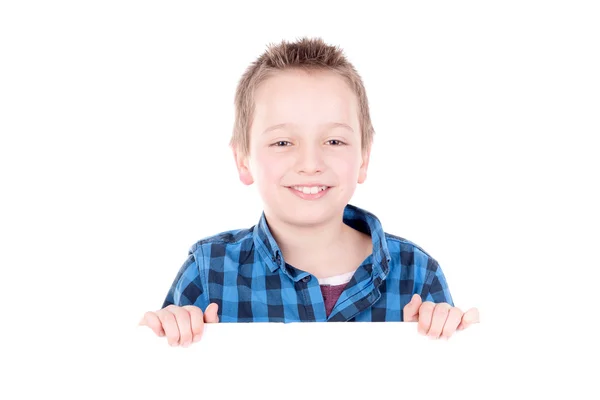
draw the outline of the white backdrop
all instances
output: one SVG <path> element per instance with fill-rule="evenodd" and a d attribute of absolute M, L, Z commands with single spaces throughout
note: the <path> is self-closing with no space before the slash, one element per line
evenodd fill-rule
<path fill-rule="evenodd" d="M 130 348 L 127 341 L 144 311 L 159 308 L 190 246 L 199 239 L 225 230 L 250 227 L 259 220 L 262 205 L 254 187 L 241 185 L 227 144 L 232 130 L 234 89 L 245 68 L 271 43 L 316 35 L 343 48 L 365 81 L 376 135 L 367 182 L 359 187 L 351 203 L 377 214 L 386 231 L 416 242 L 439 261 L 458 307 L 479 307 L 487 344 L 506 357 L 479 367 L 457 358 L 438 362 L 463 370 L 466 390 L 472 371 L 490 368 L 507 389 L 512 378 L 500 378 L 505 373 L 530 373 L 529 389 L 583 390 L 591 371 L 579 366 L 597 350 L 594 327 L 598 270 L 598 172 L 600 16 L 593 2 L 468 1 L 403 3 L 335 1 L 290 3 L 257 1 L 234 3 L 131 1 L 76 2 L 21 2 L 0 4 L 0 249 L 2 315 L 2 362 L 18 394 L 25 390 L 65 390 L 61 378 L 98 376 Z M 440 374 L 440 370 L 423 363 L 419 373 Z M 165 374 L 178 368 L 164 365 Z"/>

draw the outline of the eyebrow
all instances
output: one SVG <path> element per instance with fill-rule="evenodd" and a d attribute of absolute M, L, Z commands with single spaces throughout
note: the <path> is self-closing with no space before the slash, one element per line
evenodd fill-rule
<path fill-rule="evenodd" d="M 344 123 L 334 122 L 329 122 L 331 123 L 327 123 L 320 125 L 329 129 L 339 127 L 345 128 L 353 132 L 355 131 L 348 125 Z M 263 131 L 263 134 L 265 134 L 272 131 L 277 129 L 284 128 L 293 127 L 294 125 L 295 124 L 283 123 L 282 124 L 278 124 L 270 127 Z"/>

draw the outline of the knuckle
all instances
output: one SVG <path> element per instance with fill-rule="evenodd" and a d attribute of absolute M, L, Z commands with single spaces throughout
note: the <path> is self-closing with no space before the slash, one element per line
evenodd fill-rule
<path fill-rule="evenodd" d="M 454 307 L 450 309 L 450 313 L 457 316 L 462 316 L 463 314 L 462 310 L 461 309 L 457 307 Z"/>
<path fill-rule="evenodd" d="M 452 310 L 449 315 L 448 320 L 453 322 L 455 326 L 459 325 L 463 320 L 462 315 L 461 313 L 452 313 Z"/>
<path fill-rule="evenodd" d="M 175 323 L 175 317 L 172 313 L 168 312 L 164 312 L 166 313 L 162 313 L 159 315 L 159 319 L 163 325 Z"/>
<path fill-rule="evenodd" d="M 176 321 L 176 314 L 171 312 L 166 312 L 165 314 L 164 312 L 163 318 L 167 321 Z"/>
<path fill-rule="evenodd" d="M 436 305 L 434 312 L 436 315 L 443 316 L 448 314 L 449 310 L 449 308 L 441 304 L 437 306 Z"/>
<path fill-rule="evenodd" d="M 470 323 L 472 318 L 472 315 L 470 313 L 466 313 L 462 315 L 462 321 L 466 323 Z"/>
<path fill-rule="evenodd" d="M 189 320 L 186 320 L 181 318 L 177 318 L 176 321 L 177 327 L 182 338 L 185 335 L 187 331 L 191 330 L 190 324 Z"/>
<path fill-rule="evenodd" d="M 161 320 L 168 318 L 173 315 L 170 308 L 164 308 L 156 312 L 157 317 Z"/>
<path fill-rule="evenodd" d="M 175 306 L 172 307 L 168 309 L 169 314 L 170 313 L 176 317 L 179 318 L 182 316 L 187 315 L 188 313 L 183 307 Z"/>
<path fill-rule="evenodd" d="M 200 308 L 195 306 L 184 306 L 183 309 L 187 311 L 189 315 L 193 318 L 197 318 L 199 317 L 201 318 L 203 314 Z"/>
<path fill-rule="evenodd" d="M 450 310 L 450 312 L 448 315 L 448 319 L 452 319 L 451 320 L 456 322 L 457 325 L 462 321 L 463 317 L 463 313 L 462 313 L 459 311 Z"/>
<path fill-rule="evenodd" d="M 190 323 L 190 314 L 183 307 L 179 307 L 170 311 L 174 318 L 178 326 L 180 327 Z"/>
<path fill-rule="evenodd" d="M 180 315 L 183 310 L 183 308 L 178 306 L 168 306 L 167 308 L 169 312 L 175 315 Z"/>
<path fill-rule="evenodd" d="M 153 325 L 153 321 L 158 317 L 152 312 L 149 311 L 145 313 L 144 314 L 140 322 L 140 324 L 145 325 L 149 325 L 147 326 Z"/>
<path fill-rule="evenodd" d="M 165 333 L 165 337 L 166 335 L 170 342 L 170 340 L 179 338 L 179 330 L 178 330 L 176 322 L 174 318 L 169 318 L 167 317 L 162 323 L 162 327 Z"/>

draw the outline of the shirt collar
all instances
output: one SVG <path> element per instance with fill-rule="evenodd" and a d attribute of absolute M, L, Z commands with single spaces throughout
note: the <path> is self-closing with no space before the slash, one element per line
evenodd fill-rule
<path fill-rule="evenodd" d="M 389 265 L 391 258 L 387 245 L 385 233 L 379 220 L 376 216 L 369 212 L 349 204 L 344 208 L 343 221 L 353 228 L 370 235 L 372 239 L 373 247 L 373 278 L 378 276 L 384 280 L 389 271 Z M 279 268 L 285 268 L 285 262 L 282 257 L 280 249 L 270 231 L 263 211 L 260 219 L 254 230 L 253 235 L 255 245 L 264 257 L 267 265 L 271 272 L 275 271 Z"/>

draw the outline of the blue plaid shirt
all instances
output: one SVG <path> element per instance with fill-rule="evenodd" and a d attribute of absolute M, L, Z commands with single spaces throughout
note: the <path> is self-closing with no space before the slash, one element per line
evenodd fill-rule
<path fill-rule="evenodd" d="M 340 296 L 331 313 L 327 318 L 324 301 L 317 278 L 286 263 L 277 244 L 270 231 L 263 212 L 258 224 L 250 228 L 228 231 L 199 241 L 189 249 L 188 258 L 180 269 L 163 303 L 163 307 L 173 304 L 180 306 L 195 305 L 204 310 L 211 303 L 217 303 L 220 322 L 267 322 L 382 321 L 403 321 L 403 308 L 416 292 L 425 301 L 453 303 L 445 277 L 437 261 L 415 244 L 407 240 L 384 232 L 380 222 L 373 214 L 352 205 L 346 205 L 343 218 L 346 224 L 371 236 L 373 244 L 373 252 L 358 268 Z"/>

